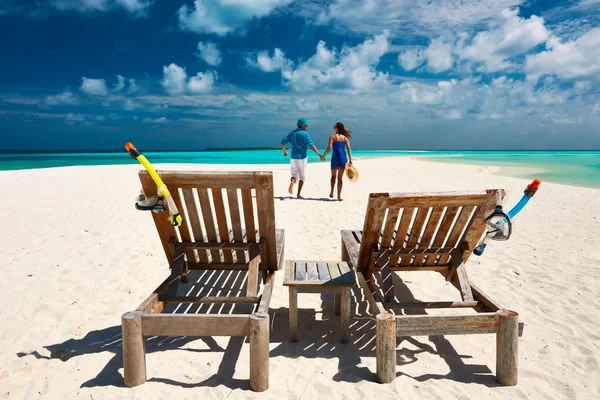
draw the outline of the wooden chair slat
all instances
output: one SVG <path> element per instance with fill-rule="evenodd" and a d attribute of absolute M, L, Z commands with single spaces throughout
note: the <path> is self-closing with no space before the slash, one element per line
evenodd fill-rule
<path fill-rule="evenodd" d="M 406 240 L 406 236 L 408 232 L 412 218 L 414 214 L 414 210 L 413 206 L 408 208 L 404 208 L 402 212 L 401 218 L 396 236 L 393 248 L 398 249 L 402 248 L 405 244 Z"/>
<path fill-rule="evenodd" d="M 341 277 L 341 273 L 337 263 L 329 263 L 328 266 L 329 271 L 331 280 L 335 280 Z"/>
<path fill-rule="evenodd" d="M 252 192 L 250 188 L 241 190 L 242 195 L 242 199 L 244 214 L 244 220 L 246 229 L 247 239 L 250 242 L 257 242 L 256 237 L 257 237 L 256 232 L 254 216 L 254 210 L 252 198 Z"/>
<path fill-rule="evenodd" d="M 319 280 L 324 281 L 329 281 L 331 278 L 328 267 L 327 263 L 317 263 L 317 268 L 318 272 Z"/>
<path fill-rule="evenodd" d="M 307 276 L 306 263 L 302 263 L 298 262 L 295 267 L 296 267 L 295 272 L 296 280 L 299 281 L 305 281 L 307 280 Z"/>
<path fill-rule="evenodd" d="M 461 234 L 471 219 L 471 215 L 475 207 L 476 206 L 464 206 L 461 210 L 456 222 L 452 228 L 444 247 L 456 247 Z M 449 255 L 444 255 L 439 258 L 437 265 L 443 265 L 447 264 L 450 257 Z"/>
<path fill-rule="evenodd" d="M 220 241 L 229 241 L 229 229 L 227 223 L 227 218 L 225 210 L 223 197 L 223 193 L 221 188 L 211 188 L 212 195 L 214 208 L 217 224 Z M 222 250 L 224 263 L 232 263 L 233 261 L 232 252 L 229 250 Z"/>
<path fill-rule="evenodd" d="M 459 209 L 458 207 L 447 207 L 442 220 L 439 228 L 435 235 L 435 237 L 433 240 L 433 248 L 439 248 L 443 245 L 454 220 Z M 435 265 L 438 257 L 428 256 L 425 262 L 425 265 L 430 266 Z"/>
<path fill-rule="evenodd" d="M 384 228 L 383 235 L 381 242 L 381 248 L 388 248 L 392 241 L 396 224 L 400 210 L 400 208 L 392 208 L 388 209 L 388 213 Z"/>
<path fill-rule="evenodd" d="M 441 216 L 444 210 L 444 207 L 437 207 L 432 210 L 429 220 L 427 222 L 423 236 L 419 245 L 419 248 L 427 249 L 432 247 L 430 245 L 434 234 L 438 225 L 440 221 Z M 417 256 L 412 264 L 415 266 L 420 266 L 423 262 L 425 258 L 424 256 Z"/>
<path fill-rule="evenodd" d="M 383 197 L 373 197 L 369 199 L 367 214 L 363 230 L 361 249 L 359 255 L 359 271 L 363 273 L 363 269 L 367 269 L 367 264 L 374 246 L 378 245 L 382 228 L 383 221 L 387 205 L 387 198 Z M 367 272 L 369 276 L 372 274 L 372 270 L 368 270 Z"/>
<path fill-rule="evenodd" d="M 234 240 L 237 242 L 242 242 L 243 238 L 242 229 L 243 231 L 241 220 L 237 190 L 233 188 L 227 188 L 227 196 L 233 234 Z M 236 263 L 245 263 L 246 261 L 245 252 L 242 250 L 238 250 L 236 253 Z"/>
<path fill-rule="evenodd" d="M 407 249 L 411 249 L 416 247 L 422 231 L 424 223 L 427 217 L 430 209 L 426 207 L 422 207 L 418 208 L 416 216 L 412 227 L 410 233 L 406 246 Z M 403 266 L 407 266 L 411 264 L 411 256 L 407 256 L 402 258 L 400 265 Z"/>
<path fill-rule="evenodd" d="M 266 250 L 266 260 L 262 260 L 262 268 L 265 270 L 277 270 L 278 266 L 276 248 L 275 221 L 273 182 L 272 177 L 263 175 L 257 175 L 256 184 L 256 191 L 260 238 L 265 240 Z"/>
<path fill-rule="evenodd" d="M 319 277 L 316 263 L 308 263 L 306 264 L 307 270 L 307 280 L 310 281 L 319 281 Z"/>
<path fill-rule="evenodd" d="M 177 188 L 176 188 L 171 191 L 171 195 L 173 199 L 180 214 L 184 220 L 182 225 L 178 228 L 181 239 L 181 241 L 191 241 L 191 235 L 189 219 L 187 218 L 189 213 L 186 207 L 184 207 L 180 194 Z M 193 249 L 186 249 L 185 252 L 188 262 L 198 262 L 195 253 Z"/>
<path fill-rule="evenodd" d="M 215 226 L 212 210 L 208 193 L 208 190 L 204 188 L 197 188 L 198 197 L 202 215 L 206 230 L 206 234 L 208 242 L 214 242 L 218 241 Z M 222 263 L 223 261 L 219 250 L 212 250 L 210 251 L 212 262 L 215 263 Z"/>
<path fill-rule="evenodd" d="M 187 188 L 182 189 L 183 198 L 185 202 L 188 213 L 186 217 L 189 224 L 191 226 L 195 242 L 202 242 L 205 240 L 202 225 L 200 222 L 200 216 L 198 212 L 196 204 L 196 200 L 193 194 L 193 189 Z M 199 263 L 208 263 L 208 258 L 207 251 L 203 250 L 195 249 L 195 253 L 197 254 Z"/>

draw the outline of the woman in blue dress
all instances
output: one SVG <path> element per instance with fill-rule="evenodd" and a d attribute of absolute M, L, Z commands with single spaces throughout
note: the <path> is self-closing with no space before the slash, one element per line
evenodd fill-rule
<path fill-rule="evenodd" d="M 331 191 L 329 197 L 333 199 L 335 186 L 337 178 L 337 188 L 338 200 L 342 201 L 341 195 L 343 184 L 342 180 L 347 162 L 351 167 L 352 163 L 352 156 L 350 144 L 351 131 L 346 129 L 343 123 L 337 122 L 334 127 L 334 134 L 330 136 L 328 146 L 323 156 L 326 157 L 329 152 L 332 151 L 331 162 Z M 347 160 L 345 149 L 348 149 L 348 158 Z"/>

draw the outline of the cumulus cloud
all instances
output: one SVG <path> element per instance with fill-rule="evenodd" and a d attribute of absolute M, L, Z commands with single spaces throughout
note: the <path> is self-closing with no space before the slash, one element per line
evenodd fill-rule
<path fill-rule="evenodd" d="M 204 73 L 199 72 L 196 76 L 190 78 L 188 82 L 187 87 L 188 91 L 193 94 L 200 94 L 207 93 L 212 91 L 215 79 L 216 73 L 208 71 Z"/>
<path fill-rule="evenodd" d="M 87 94 L 99 96 L 105 96 L 109 93 L 104 79 L 95 79 L 83 77 L 82 80 L 82 84 L 79 90 Z"/>
<path fill-rule="evenodd" d="M 398 62 L 402 67 L 403 69 L 408 71 L 413 70 L 419 67 L 423 62 L 423 55 L 421 49 L 411 49 L 400 53 L 398 57 Z"/>
<path fill-rule="evenodd" d="M 318 43 L 315 54 L 306 61 L 294 66 L 293 62 L 287 59 L 282 51 L 276 48 L 271 58 L 266 51 L 257 53 L 256 58 L 251 58 L 249 63 L 265 72 L 280 70 L 285 83 L 289 85 L 294 91 L 311 91 L 317 88 L 346 89 L 361 91 L 388 84 L 388 74 L 376 70 L 376 66 L 381 58 L 389 50 L 388 31 L 381 34 L 367 39 L 362 43 L 354 47 L 345 47 L 340 51 L 334 48 L 329 50 L 323 40 Z"/>
<path fill-rule="evenodd" d="M 86 121 L 86 117 L 84 115 L 80 114 L 68 113 L 66 117 L 65 118 L 65 123 L 71 125 L 75 123 L 85 122 Z"/>
<path fill-rule="evenodd" d="M 564 79 L 571 79 L 597 76 L 600 71 L 600 28 L 595 28 L 590 30 L 575 40 L 569 41 L 563 43 L 559 38 L 553 37 L 548 40 L 546 44 L 546 51 L 527 56 L 524 69 L 530 79 L 536 80 L 543 75 L 554 75 Z"/>
<path fill-rule="evenodd" d="M 301 98 L 296 101 L 297 108 L 301 111 L 315 111 L 319 110 L 320 103 L 318 98 L 308 99 Z"/>
<path fill-rule="evenodd" d="M 51 106 L 56 105 L 74 105 L 79 103 L 78 97 L 69 90 L 66 90 L 56 95 L 47 96 L 43 98 L 41 103 L 45 105 Z"/>
<path fill-rule="evenodd" d="M 163 66 L 163 78 L 161 83 L 166 92 L 173 96 L 184 94 L 186 91 L 192 94 L 201 94 L 210 92 L 213 88 L 217 75 L 214 71 L 199 72 L 188 80 L 187 74 L 184 68 L 183 68 L 173 63 L 168 66 Z"/>
<path fill-rule="evenodd" d="M 187 76 L 185 69 L 173 63 L 168 66 L 163 66 L 163 78 L 161 83 L 166 92 L 172 95 L 176 95 L 183 94 L 185 91 Z"/>
<path fill-rule="evenodd" d="M 220 64 L 222 60 L 221 52 L 218 47 L 218 45 L 212 42 L 199 42 L 197 46 L 198 51 L 197 56 L 203 60 L 208 64 L 212 66 L 216 66 Z"/>
<path fill-rule="evenodd" d="M 187 30 L 199 33 L 213 33 L 222 36 L 226 35 L 242 27 L 247 23 L 255 18 L 259 19 L 272 13 L 275 9 L 289 4 L 292 0 L 195 0 L 193 6 L 189 6 L 185 3 L 178 11 L 179 26 L 183 30 Z"/>
<path fill-rule="evenodd" d="M 464 59 L 483 64 L 484 70 L 490 72 L 502 70 L 513 66 L 508 60 L 512 57 L 525 53 L 546 41 L 550 35 L 543 18 L 533 15 L 528 19 L 518 17 L 518 10 L 506 10 L 502 11 L 500 20 L 492 22 L 489 30 L 477 33 L 469 44 L 462 43 L 458 45 L 457 53 Z"/>
<path fill-rule="evenodd" d="M 136 83 L 135 79 L 129 79 L 128 81 L 129 85 L 128 89 L 128 93 L 133 94 L 137 93 L 139 92 L 139 88 L 137 84 Z"/>
<path fill-rule="evenodd" d="M 127 111 L 132 111 L 139 107 L 139 104 L 136 102 L 130 99 L 128 99 L 124 101 L 123 106 Z"/>
<path fill-rule="evenodd" d="M 251 57 L 247 59 L 248 64 L 257 68 L 264 72 L 273 72 L 281 70 L 287 70 L 292 69 L 293 63 L 285 57 L 285 53 L 279 48 L 275 48 L 273 52 L 273 56 L 269 56 L 269 52 L 265 50 L 258 53 L 255 58 Z"/>

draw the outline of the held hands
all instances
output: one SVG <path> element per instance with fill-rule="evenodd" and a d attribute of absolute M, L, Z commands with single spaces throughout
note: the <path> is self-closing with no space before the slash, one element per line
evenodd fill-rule
<path fill-rule="evenodd" d="M 321 162 L 322 161 L 326 161 L 326 160 L 325 156 L 321 155 L 319 157 Z"/>
<path fill-rule="evenodd" d="M 288 156 L 288 152 L 284 150 L 283 152 L 283 156 L 286 157 Z"/>

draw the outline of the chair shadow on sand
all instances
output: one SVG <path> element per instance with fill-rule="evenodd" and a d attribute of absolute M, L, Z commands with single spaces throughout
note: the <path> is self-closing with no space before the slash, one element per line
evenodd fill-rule
<path fill-rule="evenodd" d="M 271 329 L 270 343 L 280 343 L 270 351 L 270 357 L 330 359 L 335 358 L 339 359 L 338 372 L 331 379 L 338 382 L 376 381 L 375 371 L 361 365 L 361 357 L 375 357 L 375 321 L 367 312 L 368 304 L 359 288 L 354 288 L 352 292 L 354 311 L 350 327 L 351 341 L 347 344 L 339 344 L 339 316 L 333 314 L 333 294 L 321 294 L 323 319 L 315 320 L 316 311 L 312 309 L 302 309 L 302 296 L 299 301 L 299 342 L 289 343 L 289 317 L 288 308 L 270 309 Z M 234 378 L 238 359 L 247 337 L 232 337 L 224 349 L 211 337 L 146 337 L 146 353 L 150 354 L 165 351 L 187 351 L 200 353 L 213 352 L 223 352 L 223 357 L 216 373 L 204 380 L 194 383 L 182 382 L 166 378 L 154 377 L 147 380 L 183 387 L 216 387 L 222 385 L 231 389 L 250 390 L 248 380 Z M 123 367 L 121 325 L 89 332 L 84 338 L 70 339 L 62 343 L 44 346 L 50 353 L 50 357 L 42 355 L 37 352 L 16 354 L 20 357 L 31 355 L 39 359 L 60 359 L 65 362 L 74 357 L 109 352 L 115 354 L 95 377 L 81 384 L 81 387 L 102 387 L 107 386 L 124 387 L 123 377 L 119 370 Z M 429 336 L 435 348 L 408 336 L 404 340 L 419 349 L 413 350 L 402 348 L 397 349 L 397 366 L 418 362 L 418 354 L 426 352 L 440 356 L 451 369 L 447 375 L 428 374 L 409 377 L 420 382 L 432 379 L 449 379 L 466 383 L 477 383 L 489 386 L 498 386 L 489 368 L 484 365 L 467 365 L 463 361 L 467 356 L 460 356 L 444 336 Z M 203 284 L 213 289 L 227 280 L 220 271 L 192 271 L 201 275 L 196 278 L 190 272 L 190 282 L 198 282 L 207 274 L 212 274 Z M 394 278 L 394 285 L 397 297 L 413 301 L 414 296 L 397 274 Z M 211 309 L 209 313 L 248 313 L 248 305 L 225 305 L 217 309 Z M 170 304 L 163 312 L 178 313 L 192 313 L 210 305 L 193 305 L 186 310 Z M 236 285 L 227 289 L 232 291 L 245 292 L 246 277 L 235 279 Z M 196 340 L 203 340 L 209 349 L 180 348 Z M 425 314 L 422 310 L 411 310 L 415 314 Z M 409 376 L 398 371 L 397 375 Z M 238 271 L 245 276 L 246 271 Z"/>

